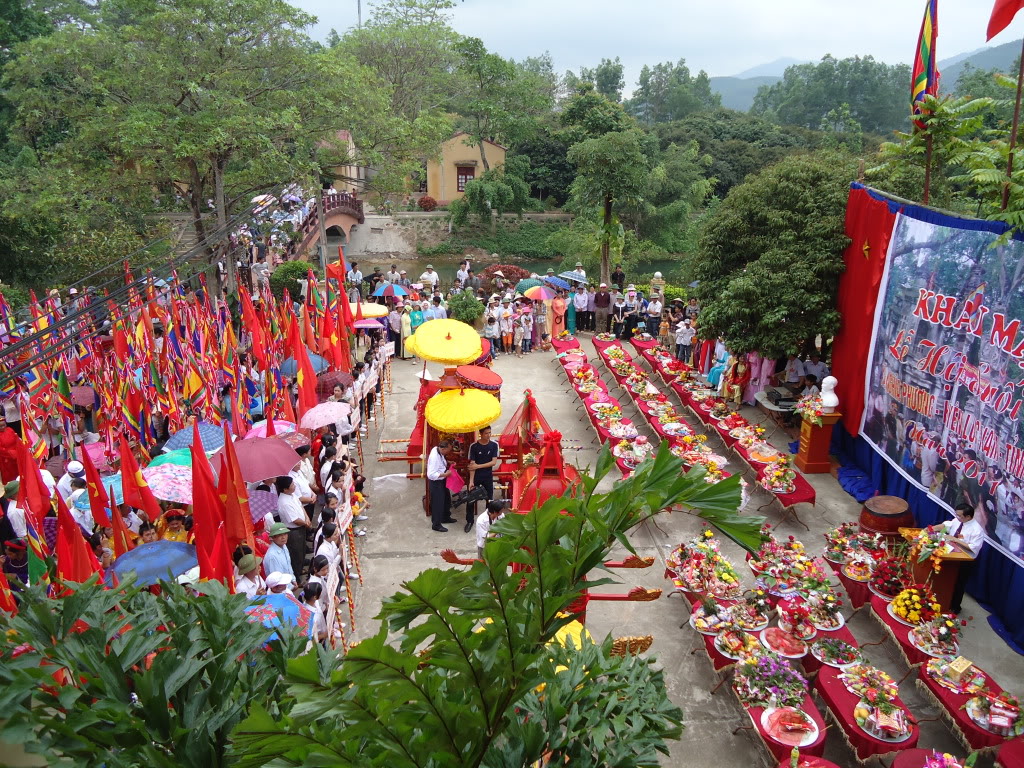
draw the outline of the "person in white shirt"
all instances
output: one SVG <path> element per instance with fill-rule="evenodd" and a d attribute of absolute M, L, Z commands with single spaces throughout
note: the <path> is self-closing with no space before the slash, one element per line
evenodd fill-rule
<path fill-rule="evenodd" d="M 572 301 L 576 313 L 577 323 L 577 328 L 581 330 L 588 327 L 587 314 L 587 309 L 589 300 L 589 296 L 584 286 L 580 285 L 572 295 Z"/>
<path fill-rule="evenodd" d="M 72 461 L 67 464 L 66 471 L 57 482 L 56 489 L 67 504 L 72 491 L 71 483 L 74 478 L 85 478 L 85 472 L 84 467 L 79 461 Z"/>
<path fill-rule="evenodd" d="M 310 455 L 310 446 L 304 445 L 295 449 L 297 454 L 300 456 L 300 461 L 292 471 L 296 474 L 304 481 L 304 485 L 300 482 L 300 496 L 312 495 L 317 486 L 317 482 L 316 475 Z M 310 493 L 308 495 L 302 492 L 309 488 Z"/>
<path fill-rule="evenodd" d="M 287 548 L 289 529 L 284 523 L 273 523 L 268 530 L 271 543 L 264 557 L 264 573 L 269 574 L 275 572 L 285 573 L 290 575 L 292 582 L 296 581 L 290 554 Z"/>
<path fill-rule="evenodd" d="M 360 298 L 362 289 L 363 279 L 363 274 L 358 268 L 358 262 L 352 262 L 351 267 L 346 275 L 346 282 L 348 286 L 348 294 L 350 302 L 355 302 Z"/>
<path fill-rule="evenodd" d="M 435 297 L 433 301 L 434 305 L 433 310 L 433 319 L 447 319 L 447 312 L 445 308 L 442 304 L 442 301 L 440 297 Z"/>
<path fill-rule="evenodd" d="M 659 294 L 654 293 L 648 303 L 646 311 L 646 323 L 649 334 L 656 338 L 659 336 L 659 328 L 661 317 L 663 310 L 663 304 Z"/>
<path fill-rule="evenodd" d="M 451 497 L 446 482 L 451 473 L 449 468 L 448 457 L 452 450 L 452 443 L 448 440 L 442 440 L 428 455 L 426 471 L 430 492 L 429 498 L 432 523 L 432 530 L 439 532 L 448 532 L 443 524 L 457 522 L 451 515 Z"/>
<path fill-rule="evenodd" d="M 237 564 L 238 575 L 235 580 L 235 592 L 244 594 L 251 599 L 266 594 L 266 584 L 259 572 L 262 559 L 252 554 L 243 555 Z"/>
<path fill-rule="evenodd" d="M 397 268 L 398 265 L 392 264 L 390 270 L 385 274 L 385 278 L 388 283 L 395 284 L 399 282 L 401 278 L 401 274 Z"/>
<path fill-rule="evenodd" d="M 275 484 L 278 491 L 278 510 L 281 521 L 288 529 L 287 547 L 290 555 L 293 574 L 302 572 L 305 559 L 305 549 L 306 529 L 310 527 L 311 523 L 303 507 L 299 497 L 294 477 L 289 475 L 276 478 Z"/>
<path fill-rule="evenodd" d="M 463 260 L 460 264 L 456 274 L 456 279 L 464 286 L 469 278 L 468 261 Z"/>
<path fill-rule="evenodd" d="M 785 366 L 783 370 L 774 375 L 780 383 L 782 383 L 795 394 L 801 389 L 805 372 L 803 365 L 795 353 L 790 353 Z"/>
<path fill-rule="evenodd" d="M 691 325 L 690 321 L 685 319 L 677 324 L 675 334 L 676 354 L 675 356 L 677 360 L 689 363 L 692 357 L 692 346 L 693 340 L 696 334 L 696 330 Z"/>
<path fill-rule="evenodd" d="M 804 377 L 805 385 L 801 393 L 801 398 L 806 397 L 812 397 L 820 395 L 820 390 L 817 379 L 813 374 L 809 374 Z"/>
<path fill-rule="evenodd" d="M 317 542 L 314 551 L 315 555 L 321 555 L 326 557 L 331 566 L 344 571 L 343 559 L 340 547 L 340 530 L 335 522 L 329 522 L 324 524 L 317 538 Z"/>
<path fill-rule="evenodd" d="M 327 623 L 320 600 L 323 595 L 323 585 L 318 582 L 309 582 L 303 590 L 303 602 L 313 613 L 311 635 L 317 642 L 325 642 L 327 638 Z M 340 626 L 345 627 L 344 622 Z"/>
<path fill-rule="evenodd" d="M 803 362 L 803 367 L 805 375 L 812 374 L 816 377 L 818 382 L 822 382 L 825 377 L 829 375 L 829 367 L 820 359 L 820 355 L 816 352 L 812 352 L 809 356 L 808 360 Z"/>
<path fill-rule="evenodd" d="M 425 286 L 429 285 L 431 292 L 435 289 L 440 278 L 438 273 L 434 271 L 432 264 L 428 264 L 425 270 L 419 278 L 419 282 Z"/>
<path fill-rule="evenodd" d="M 495 521 L 503 517 L 508 504 L 506 500 L 497 499 L 489 501 L 484 511 L 478 515 L 475 525 L 478 559 L 483 559 L 484 546 L 488 537 L 491 526 Z"/>
<path fill-rule="evenodd" d="M 942 526 L 946 533 L 967 547 L 972 555 L 977 558 L 984 543 L 985 535 L 984 529 L 974 518 L 974 509 L 970 504 L 962 503 L 955 508 L 953 520 L 946 521 Z M 961 563 L 950 601 L 949 610 L 957 616 L 962 611 L 962 602 L 967 582 L 974 569 L 975 561 Z"/>
<path fill-rule="evenodd" d="M 576 262 L 574 271 L 581 276 L 581 278 L 585 280 L 586 276 L 586 272 L 581 261 Z"/>

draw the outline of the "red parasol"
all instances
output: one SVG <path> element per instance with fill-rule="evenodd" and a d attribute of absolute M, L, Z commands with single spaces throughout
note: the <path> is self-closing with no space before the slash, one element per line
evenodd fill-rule
<path fill-rule="evenodd" d="M 254 482 L 287 474 L 299 461 L 299 456 L 291 446 L 279 439 L 258 437 L 234 442 L 235 449 L 243 479 L 247 482 Z M 224 457 L 222 448 L 211 457 L 210 462 L 215 472 L 220 473 Z"/>
<path fill-rule="evenodd" d="M 317 377 L 316 391 L 320 395 L 330 396 L 333 392 L 335 386 L 340 385 L 343 389 L 353 384 L 353 377 L 348 373 L 340 371 L 335 371 L 322 374 Z"/>
<path fill-rule="evenodd" d="M 466 387 L 490 391 L 499 391 L 502 384 L 502 378 L 496 373 L 484 367 L 473 365 L 464 365 L 456 367 L 456 377 L 461 384 Z"/>

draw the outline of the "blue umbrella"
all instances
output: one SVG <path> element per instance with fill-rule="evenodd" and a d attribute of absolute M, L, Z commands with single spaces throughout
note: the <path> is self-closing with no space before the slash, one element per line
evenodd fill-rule
<path fill-rule="evenodd" d="M 318 374 L 327 370 L 330 366 L 329 362 L 324 358 L 307 350 L 314 372 Z M 298 364 L 294 357 L 290 357 L 281 363 L 280 370 L 281 374 L 289 376 L 296 375 L 298 368 Z"/>
<path fill-rule="evenodd" d="M 275 629 L 285 623 L 293 624 L 299 627 L 303 635 L 308 637 L 312 634 L 313 614 L 309 607 L 299 604 L 295 598 L 283 593 L 271 593 L 256 598 L 246 612 L 251 622 L 259 622 L 269 629 Z M 278 638 L 275 632 L 268 637 L 268 641 Z"/>
<path fill-rule="evenodd" d="M 213 452 L 223 447 L 224 437 L 222 427 L 208 422 L 199 422 L 199 432 L 204 451 Z M 173 434 L 163 447 L 164 452 L 188 448 L 192 445 L 193 435 L 193 430 L 191 426 Z"/>
<path fill-rule="evenodd" d="M 113 475 L 105 476 L 101 478 L 103 486 L 113 503 L 119 505 L 123 503 L 123 493 L 121 481 L 121 473 Z M 90 509 L 90 501 L 87 493 L 82 493 L 74 501 L 74 507 L 81 510 L 86 510 Z"/>
<path fill-rule="evenodd" d="M 401 286 L 394 284 L 381 284 L 371 295 L 377 297 L 384 296 L 407 296 L 408 292 Z"/>
<path fill-rule="evenodd" d="M 114 573 L 121 580 L 130 574 L 135 574 L 137 584 L 144 586 L 152 585 L 162 580 L 170 581 L 198 565 L 195 547 L 188 543 L 159 540 L 154 542 L 141 544 L 117 558 L 107 571 L 106 583 L 112 584 Z"/>
<path fill-rule="evenodd" d="M 547 276 L 543 278 L 544 282 L 561 289 L 566 290 L 571 288 L 570 284 L 565 280 L 559 277 L 551 276 Z"/>

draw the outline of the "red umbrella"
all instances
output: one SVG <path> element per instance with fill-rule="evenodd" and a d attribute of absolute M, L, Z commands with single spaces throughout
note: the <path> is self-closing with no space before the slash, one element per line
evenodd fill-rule
<path fill-rule="evenodd" d="M 337 371 L 322 374 L 317 377 L 316 392 L 321 395 L 330 396 L 333 392 L 335 385 L 341 385 L 343 389 L 349 386 L 354 382 L 353 378 L 349 373 Z"/>
<path fill-rule="evenodd" d="M 294 449 L 284 441 L 272 438 L 252 438 L 244 440 L 236 441 L 234 446 L 243 478 L 246 482 L 254 482 L 287 474 L 299 462 L 300 458 Z M 220 473 L 223 462 L 223 447 L 211 457 L 210 462 L 215 472 Z"/>
<path fill-rule="evenodd" d="M 294 448 L 310 445 L 311 441 L 309 436 L 298 430 L 293 432 L 281 433 L 276 434 L 270 438 L 284 442 Z"/>

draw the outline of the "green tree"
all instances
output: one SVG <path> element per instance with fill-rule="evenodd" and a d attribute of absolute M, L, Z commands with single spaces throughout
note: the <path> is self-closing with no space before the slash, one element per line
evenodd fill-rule
<path fill-rule="evenodd" d="M 829 151 L 790 157 L 735 186 L 706 222 L 692 266 L 692 278 L 700 281 L 695 293 L 701 302 L 700 331 L 703 337 L 723 336 L 733 352 L 759 351 L 764 357 L 776 357 L 802 348 L 819 334 L 826 340 L 838 330 L 839 316 L 835 308 L 838 279 L 843 269 L 842 253 L 848 243 L 844 223 L 849 184 L 857 169 L 851 157 Z"/>
<path fill-rule="evenodd" d="M 669 702 L 661 676 L 650 660 L 610 658 L 608 642 L 561 650 L 550 645 L 558 630 L 571 620 L 570 607 L 585 587 L 598 587 L 611 581 L 595 574 L 617 541 L 629 546 L 626 532 L 649 516 L 677 504 L 711 520 L 748 547 L 757 547 L 759 518 L 737 515 L 739 477 L 708 485 L 699 467 L 683 474 L 681 462 L 664 447 L 608 493 L 597 493 L 597 484 L 614 465 L 607 449 L 599 456 L 596 476 L 583 475 L 579 486 L 523 515 L 509 515 L 492 526 L 498 537 L 487 540 L 483 558 L 462 571 L 435 569 L 424 571 L 383 602 L 378 631 L 352 648 L 335 669 L 310 654 L 288 664 L 290 686 L 283 716 L 256 708 L 235 731 L 233 748 L 239 768 L 310 765 L 415 767 L 425 765 L 508 768 L 529 765 L 548 753 L 553 764 L 570 764 L 577 768 L 654 766 L 667 740 L 680 734 L 681 712 Z"/>
<path fill-rule="evenodd" d="M 254 705 L 275 711 L 284 687 L 281 677 L 288 659 L 302 652 L 308 642 L 292 628 L 278 629 L 278 639 L 268 643 L 268 630 L 245 615 L 250 602 L 243 594 L 229 594 L 220 582 L 207 582 L 198 596 L 175 584 L 163 584 L 161 596 L 126 582 L 108 589 L 94 581 L 71 586 L 71 593 L 59 599 L 48 599 L 44 584 L 24 591 L 18 615 L 8 618 L 0 643 L 0 700 L 4 713 L 0 734 L 8 743 L 21 743 L 53 764 L 101 767 L 148 765 L 160 768 L 216 768 L 227 764 L 228 736 Z"/>
<path fill-rule="evenodd" d="M 557 204 L 561 205 L 567 200 L 570 186 L 575 175 L 575 170 L 567 158 L 568 146 L 561 135 L 546 128 L 542 128 L 531 139 L 516 144 L 511 154 L 506 157 L 508 163 L 514 158 L 519 157 L 526 159 L 527 166 L 523 179 L 531 186 L 531 194 L 542 200 L 550 198 Z"/>
<path fill-rule="evenodd" d="M 842 103 L 840 107 L 829 111 L 822 119 L 818 129 L 824 134 L 822 146 L 832 149 L 844 149 L 850 153 L 859 153 L 863 147 L 863 133 L 859 122 L 853 118 L 848 104 Z"/>
<path fill-rule="evenodd" d="M 626 110 L 647 126 L 681 119 L 695 112 L 711 110 L 721 106 L 721 97 L 711 89 L 709 76 L 702 70 L 694 78 L 682 58 L 676 63 L 666 62 L 657 64 L 653 67 L 645 65 L 642 69 L 632 97 L 625 104 Z"/>
<path fill-rule="evenodd" d="M 563 127 L 563 137 L 566 144 L 570 145 L 611 132 L 623 131 L 636 127 L 636 122 L 627 114 L 622 105 L 613 102 L 596 91 L 591 83 L 582 83 L 567 102 L 559 117 L 560 122 Z"/>
<path fill-rule="evenodd" d="M 611 101 L 618 103 L 622 101 L 622 93 L 625 86 L 624 68 L 618 56 L 614 60 L 603 58 L 595 68 L 582 68 L 580 80 L 592 83 L 598 93 Z"/>
<path fill-rule="evenodd" d="M 957 80 L 953 95 L 970 99 L 987 98 L 994 100 L 993 107 L 985 122 L 985 128 L 1005 128 L 1011 124 L 1013 112 L 1013 102 L 1016 86 L 1016 76 L 1019 65 L 1019 58 L 1010 71 L 1002 72 L 997 69 L 985 70 L 966 64 Z"/>
<path fill-rule="evenodd" d="M 499 215 L 507 212 L 522 213 L 530 204 L 530 186 L 521 178 L 526 169 L 526 160 L 521 157 L 506 158 L 505 165 L 491 169 L 466 184 L 463 197 L 452 201 L 449 207 L 451 212 L 453 225 L 457 227 L 463 226 L 471 212 L 483 219 L 491 220 L 492 210 L 497 210 Z"/>
<path fill-rule="evenodd" d="M 621 226 L 615 216 L 616 208 L 620 209 L 640 203 L 642 194 L 646 188 L 650 163 L 646 151 L 647 136 L 636 129 L 608 133 L 576 143 L 569 149 L 568 158 L 576 167 L 578 175 L 572 185 L 572 196 L 580 205 L 601 207 L 601 282 L 609 283 L 611 250 L 613 244 L 622 240 Z"/>
<path fill-rule="evenodd" d="M 845 103 L 849 106 L 851 116 L 869 133 L 887 133 L 906 126 L 909 118 L 908 89 L 911 73 L 906 64 L 888 65 L 869 56 L 840 59 L 827 55 L 818 63 L 794 65 L 787 68 L 782 80 L 769 86 L 762 86 L 755 97 L 751 112 L 781 123 L 816 128 L 830 111 Z"/>
<path fill-rule="evenodd" d="M 452 102 L 453 109 L 464 118 L 467 133 L 472 144 L 479 147 L 482 167 L 486 171 L 490 169 L 485 147 L 485 140 L 513 142 L 526 139 L 535 130 L 537 117 L 551 109 L 553 97 L 547 79 L 542 75 L 525 70 L 514 62 L 488 51 L 478 38 L 463 38 L 455 45 L 458 56 L 458 92 Z"/>

